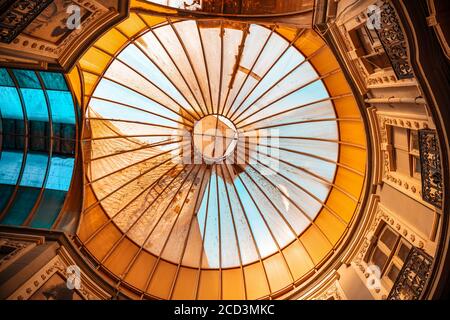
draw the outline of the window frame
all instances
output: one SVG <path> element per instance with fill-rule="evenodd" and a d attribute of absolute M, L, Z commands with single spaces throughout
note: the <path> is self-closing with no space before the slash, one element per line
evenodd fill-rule
<path fill-rule="evenodd" d="M 418 130 L 408 129 L 408 142 L 409 146 L 410 166 L 410 173 L 411 177 L 418 179 L 421 179 L 420 154 L 418 136 Z M 413 140 L 417 138 L 417 148 L 414 148 L 414 144 Z M 416 161 L 418 161 L 419 165 L 419 171 L 417 171 L 418 166 Z"/>
<path fill-rule="evenodd" d="M 365 260 L 367 264 L 372 265 L 370 264 L 376 265 L 373 260 L 373 256 L 377 249 L 387 256 L 386 264 L 380 270 L 380 278 L 381 284 L 385 289 L 390 290 L 394 284 L 395 280 L 394 281 L 389 278 L 389 273 L 394 266 L 398 268 L 401 271 L 405 262 L 401 260 L 401 259 L 398 255 L 403 244 L 405 246 L 411 251 L 412 245 L 408 241 L 397 232 L 390 226 L 386 223 L 382 223 L 375 235 L 375 240 L 369 250 Z M 393 233 L 396 237 L 393 247 L 390 250 L 387 245 L 381 241 L 382 235 L 388 230 Z"/>

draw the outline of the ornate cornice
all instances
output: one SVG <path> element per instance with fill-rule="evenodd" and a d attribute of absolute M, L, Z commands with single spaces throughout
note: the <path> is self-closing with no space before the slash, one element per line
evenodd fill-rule
<path fill-rule="evenodd" d="M 8 0 L 2 2 L 0 9 L 1 12 L 0 17 L 0 42 L 9 44 L 45 9 L 46 9 L 53 0 Z"/>
<path fill-rule="evenodd" d="M 129 0 L 118 1 L 111 7 L 107 7 L 107 3 L 102 0 L 95 0 L 87 2 L 82 0 L 72 0 L 66 1 L 54 0 L 46 1 L 48 6 L 44 11 L 40 11 L 36 15 L 31 13 L 27 14 L 26 26 L 21 27 L 20 32 L 16 32 L 9 43 L 0 43 L 0 65 L 11 67 L 39 69 L 48 69 L 68 72 L 78 59 L 97 37 L 127 16 L 129 8 Z M 81 17 L 80 27 L 71 29 L 63 23 L 71 15 L 70 11 L 66 12 L 70 5 L 80 9 Z M 36 1 L 22 1 L 31 3 Z M 0 21 L 0 32 L 2 25 Z"/>

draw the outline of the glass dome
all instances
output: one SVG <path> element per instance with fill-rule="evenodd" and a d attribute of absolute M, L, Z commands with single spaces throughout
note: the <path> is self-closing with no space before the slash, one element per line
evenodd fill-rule
<path fill-rule="evenodd" d="M 90 159 L 92 187 L 108 215 L 126 235 L 149 251 L 172 262 L 195 267 L 202 259 L 202 267 L 225 268 L 251 263 L 275 253 L 298 237 L 316 217 L 328 195 L 335 174 L 338 151 L 338 132 L 333 104 L 318 74 L 304 56 L 285 39 L 267 28 L 256 25 L 249 26 L 203 23 L 185 21 L 161 26 L 141 36 L 119 53 L 106 71 L 91 99 L 87 111 L 93 134 L 101 134 L 110 129 L 128 140 L 102 139 L 92 151 L 108 149 L 108 154 L 95 155 Z M 203 254 L 196 247 L 202 242 Z M 192 58 L 184 52 L 192 53 Z"/>
<path fill-rule="evenodd" d="M 95 43 L 80 61 L 78 71 L 83 79 L 86 118 L 83 148 L 86 179 L 83 218 L 77 235 L 82 248 L 89 253 L 102 271 L 138 297 L 172 299 L 249 299 L 278 296 L 309 277 L 334 251 L 341 241 L 357 207 L 365 176 L 365 152 L 364 129 L 357 106 L 340 68 L 330 50 L 312 30 L 299 30 L 222 20 L 173 20 L 132 12 L 129 19 L 111 30 Z"/>

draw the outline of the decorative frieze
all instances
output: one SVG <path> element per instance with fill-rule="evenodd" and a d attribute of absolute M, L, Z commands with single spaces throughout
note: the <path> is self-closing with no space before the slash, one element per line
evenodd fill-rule
<path fill-rule="evenodd" d="M 346 300 L 345 294 L 339 284 L 339 280 L 336 280 L 323 292 L 318 296 L 313 299 L 315 300 Z"/>
<path fill-rule="evenodd" d="M 65 249 L 61 248 L 58 253 L 58 255 L 53 258 L 42 268 L 29 279 L 12 294 L 7 300 L 26 300 L 30 298 L 42 287 L 43 287 L 52 276 L 58 275 L 66 281 L 68 278 L 73 276 L 73 275 L 68 268 L 71 266 L 75 266 L 75 264 Z M 88 300 L 109 299 L 110 295 L 105 292 L 86 276 L 82 270 L 80 270 L 80 275 L 79 288 L 70 289 L 66 289 L 66 283 L 60 286 L 67 290 L 74 290 L 72 293 L 84 299 Z M 52 295 L 51 291 L 48 295 Z"/>
<path fill-rule="evenodd" d="M 2 13 L 0 15 L 0 42 L 7 43 L 11 43 L 34 19 L 46 8 L 54 1 L 52 0 L 10 0 L 6 1 L 2 1 L 0 8 Z"/>
<path fill-rule="evenodd" d="M 42 5 L 47 2 L 46 7 L 35 16 L 27 15 L 30 19 L 24 27 L 18 28 L 14 35 L 7 44 L 0 40 L 0 64 L 20 63 L 35 67 L 39 65 L 43 68 L 51 67 L 61 70 L 68 70 L 75 63 L 80 51 L 95 38 L 97 34 L 104 31 L 124 18 L 129 8 L 128 1 L 118 1 L 96 0 L 87 1 L 81 0 L 47 0 L 45 1 L 13 1 L 18 3 L 20 2 L 33 3 L 38 2 Z M 5 30 L 12 29 L 1 22 L 3 15 L 7 15 L 0 6 L 0 37 L 8 35 Z M 80 15 L 79 25 L 73 25 L 71 20 L 74 14 Z"/>

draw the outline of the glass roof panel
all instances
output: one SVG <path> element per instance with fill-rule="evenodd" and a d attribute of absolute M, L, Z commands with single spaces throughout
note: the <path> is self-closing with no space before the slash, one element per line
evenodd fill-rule
<path fill-rule="evenodd" d="M 89 102 L 87 115 L 93 139 L 88 173 L 92 187 L 104 210 L 121 231 L 143 249 L 172 263 L 198 268 L 229 268 L 249 264 L 277 253 L 291 243 L 312 224 L 324 205 L 333 184 L 339 149 L 339 134 L 333 103 L 319 75 L 301 52 L 274 30 L 259 25 L 220 21 L 197 22 L 193 21 L 167 22 L 142 34 L 117 55 L 98 84 Z"/>
<path fill-rule="evenodd" d="M 51 110 L 52 122 L 58 123 L 75 124 L 75 113 L 73 99 L 71 94 L 69 91 L 51 90 L 47 90 L 47 93 L 50 105 Z"/>
<path fill-rule="evenodd" d="M 35 89 L 21 88 L 21 93 L 23 97 L 27 114 L 28 120 L 32 120 L 48 122 L 49 118 L 48 108 L 45 96 L 42 90 Z"/>
<path fill-rule="evenodd" d="M 22 119 L 24 118 L 22 106 L 17 89 L 12 87 L 0 87 L 0 109 L 2 118 L 13 119 Z"/>
<path fill-rule="evenodd" d="M 51 90 L 61 90 L 66 91 L 68 90 L 66 82 L 64 78 L 64 75 L 60 73 L 46 72 L 41 72 L 40 75 L 43 81 L 45 88 Z"/>
<path fill-rule="evenodd" d="M 14 84 L 7 70 L 3 68 L 0 68 L 0 85 L 3 86 L 14 86 Z"/>
<path fill-rule="evenodd" d="M 52 156 L 50 161 L 50 168 L 48 176 L 45 187 L 48 189 L 64 191 L 68 191 L 70 186 L 72 176 L 71 175 L 74 165 L 74 158 L 67 158 L 56 156 Z"/>
<path fill-rule="evenodd" d="M 43 184 L 45 177 L 48 164 L 48 154 L 42 153 L 33 153 L 29 152 L 27 155 L 26 162 L 23 174 L 20 183 L 21 186 L 25 186 L 41 188 Z"/>
<path fill-rule="evenodd" d="M 14 69 L 13 72 L 15 76 L 20 87 L 25 88 L 29 88 L 40 89 L 41 87 L 40 83 L 35 72 L 30 70 L 20 70 Z"/>

